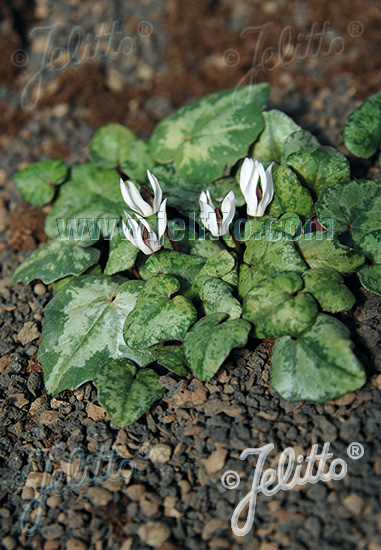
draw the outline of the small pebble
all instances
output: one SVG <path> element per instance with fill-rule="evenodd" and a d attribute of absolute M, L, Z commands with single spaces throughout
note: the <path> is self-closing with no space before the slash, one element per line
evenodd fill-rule
<path fill-rule="evenodd" d="M 85 543 L 79 539 L 73 538 L 71 538 L 67 541 L 66 546 L 66 550 L 87 550 L 88 547 L 86 543 Z"/>
<path fill-rule="evenodd" d="M 38 296 L 42 296 L 46 293 L 46 289 L 45 285 L 41 283 L 37 283 L 34 287 L 34 293 Z"/>
<path fill-rule="evenodd" d="M 101 487 L 95 487 L 97 486 L 93 487 L 90 487 L 87 492 L 87 495 L 93 504 L 99 506 L 104 506 L 108 504 L 112 499 L 112 495 L 108 490 Z"/>
<path fill-rule="evenodd" d="M 171 533 L 169 526 L 167 524 L 160 522 L 151 521 L 141 525 L 138 529 L 138 535 L 141 540 L 150 546 L 155 547 L 159 547 L 170 537 Z"/>
<path fill-rule="evenodd" d="M 10 536 L 5 536 L 7 537 L 4 537 L 2 542 L 5 549 L 6 550 L 13 550 L 16 548 L 17 542 L 14 538 Z"/>
<path fill-rule="evenodd" d="M 157 444 L 152 448 L 149 459 L 155 464 L 162 464 L 168 462 L 171 456 L 172 450 L 168 445 L 162 444 Z"/>

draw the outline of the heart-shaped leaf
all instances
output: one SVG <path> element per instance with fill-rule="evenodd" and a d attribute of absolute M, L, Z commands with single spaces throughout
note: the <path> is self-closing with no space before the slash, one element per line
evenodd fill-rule
<path fill-rule="evenodd" d="M 116 273 L 127 270 L 134 266 L 139 250 L 139 249 L 126 239 L 122 231 L 115 231 L 110 241 L 110 251 L 107 263 L 104 271 L 106 275 L 113 275 Z"/>
<path fill-rule="evenodd" d="M 125 161 L 129 158 L 129 153 L 132 145 L 136 138 L 135 134 L 125 127 L 119 124 L 111 123 L 102 127 L 97 130 L 90 145 L 90 157 L 93 162 L 105 168 L 121 167 Z"/>
<path fill-rule="evenodd" d="M 295 171 L 302 181 L 313 193 L 317 198 L 324 189 L 337 183 L 346 182 L 350 181 L 350 168 L 348 160 L 338 151 L 332 147 L 322 146 L 318 146 L 315 150 L 306 152 L 295 152 L 288 156 L 286 163 Z"/>
<path fill-rule="evenodd" d="M 269 215 L 275 216 L 279 216 L 287 212 L 293 212 L 304 218 L 308 219 L 314 215 L 315 211 L 314 204 L 310 192 L 306 188 L 302 186 L 294 172 L 289 167 L 282 165 L 277 168 L 273 171 L 274 191 L 274 197 L 269 207 Z"/>
<path fill-rule="evenodd" d="M 148 411 L 152 404 L 163 396 L 165 389 L 158 383 L 159 375 L 150 369 L 142 369 L 137 372 L 134 364 L 127 360 L 111 360 L 102 365 L 95 377 L 94 383 L 98 390 L 98 397 L 99 401 L 115 424 L 121 426 L 127 426 L 139 419 L 142 415 Z"/>
<path fill-rule="evenodd" d="M 36 206 L 41 206 L 51 202 L 54 196 L 55 192 L 54 186 L 61 184 L 66 178 L 68 171 L 66 164 L 60 160 L 48 160 L 31 164 L 16 173 L 14 177 L 17 187 L 20 193 L 25 200 Z"/>
<path fill-rule="evenodd" d="M 122 172 L 129 178 L 142 183 L 146 183 L 147 173 L 147 169 L 153 170 L 151 169 L 156 165 L 149 152 L 149 144 L 148 140 L 140 139 L 135 139 L 132 143 L 131 147 L 129 151 L 127 160 L 124 161 L 121 167 Z"/>
<path fill-rule="evenodd" d="M 31 253 L 31 255 L 18 266 L 13 275 L 11 284 L 22 282 L 26 284 L 36 279 L 40 279 L 47 284 L 70 275 L 79 275 L 95 264 L 96 264 L 100 256 L 100 251 L 93 248 L 84 248 L 75 244 L 73 241 L 52 240 Z"/>
<path fill-rule="evenodd" d="M 219 92 L 203 97 L 180 109 L 163 120 L 157 125 L 151 137 L 151 155 L 160 163 L 174 162 L 177 174 L 191 182 L 206 183 L 228 174 L 232 166 L 247 153 L 249 145 L 256 139 L 263 127 L 263 120 L 261 112 L 268 99 L 269 93 L 269 84 L 262 83 L 257 85 Z"/>
<path fill-rule="evenodd" d="M 69 282 L 74 280 L 76 277 L 75 275 L 71 275 L 57 280 L 52 282 L 51 284 L 52 288 L 56 293 L 69 283 Z M 102 273 L 102 270 L 100 264 L 96 264 L 90 268 L 83 273 L 82 275 L 90 275 Z"/>
<path fill-rule="evenodd" d="M 236 268 L 236 260 L 234 256 L 226 250 L 222 250 L 217 252 L 208 258 L 205 263 L 200 272 L 200 276 L 205 275 L 212 277 L 222 278 L 228 274 Z"/>
<path fill-rule="evenodd" d="M 167 205 L 175 208 L 181 213 L 189 217 L 194 220 L 197 220 L 199 216 L 199 198 L 200 194 L 203 189 L 203 185 L 196 183 L 190 183 L 176 173 L 174 163 L 170 163 L 165 165 L 155 166 L 154 173 L 158 180 L 162 189 L 163 193 L 167 198 Z"/>
<path fill-rule="evenodd" d="M 316 318 L 318 311 L 316 302 L 310 294 L 301 292 L 304 286 L 303 279 L 297 274 L 293 272 L 282 272 L 259 282 L 246 294 L 243 305 L 242 317 L 254 324 L 255 335 L 259 338 L 277 338 L 284 335 L 297 336 L 307 327 L 312 325 Z"/>
<path fill-rule="evenodd" d="M 173 372 L 179 376 L 185 376 L 187 372 L 185 365 L 186 361 L 185 360 L 184 348 L 181 344 L 179 345 L 162 345 L 154 346 L 151 350 L 154 355 L 156 360 L 158 364 L 164 367 Z"/>
<path fill-rule="evenodd" d="M 200 276 L 197 281 L 200 297 L 203 303 L 205 314 L 217 312 L 226 313 L 229 317 L 229 319 L 237 319 L 241 317 L 242 311 L 240 302 L 232 295 L 233 287 L 219 278 L 206 276 Z"/>
<path fill-rule="evenodd" d="M 303 227 L 301 220 L 297 214 L 293 212 L 288 212 L 283 214 L 279 219 L 271 224 L 271 227 L 275 230 L 282 232 L 287 237 L 287 235 L 290 240 L 296 240 L 300 237 L 302 233 Z M 294 239 L 292 237 L 297 237 Z"/>
<path fill-rule="evenodd" d="M 285 141 L 289 135 L 301 129 L 289 116 L 282 112 L 274 109 L 262 114 L 265 125 L 264 129 L 260 136 L 259 140 L 255 143 L 252 156 L 256 159 L 262 162 L 269 161 L 281 162 Z"/>
<path fill-rule="evenodd" d="M 191 369 L 198 378 L 203 381 L 207 381 L 211 379 L 218 370 L 233 348 L 242 347 L 246 345 L 247 340 L 250 329 L 250 323 L 241 319 L 237 319 L 226 321 L 227 315 L 220 313 L 213 313 L 201 319 L 197 322 L 187 334 L 184 340 L 184 346 L 186 359 Z"/>
<path fill-rule="evenodd" d="M 74 389 L 88 380 L 93 380 L 101 365 L 110 359 L 129 358 L 143 367 L 155 359 L 149 351 L 129 350 L 123 340 L 123 324 L 127 315 L 133 308 L 137 298 L 144 285 L 142 281 L 129 281 L 120 277 L 109 277 L 102 275 L 91 275 L 77 278 L 60 290 L 48 304 L 45 310 L 45 320 L 43 334 L 38 354 L 39 360 L 44 370 L 44 379 L 47 392 L 54 395 L 67 388 Z"/>
<path fill-rule="evenodd" d="M 360 246 L 371 263 L 371 265 L 365 265 L 359 270 L 358 275 L 363 286 L 367 289 L 377 294 L 381 294 L 381 229 L 368 234 L 360 241 L 359 246 Z"/>
<path fill-rule="evenodd" d="M 119 184 L 119 175 L 115 170 L 102 168 L 90 163 L 74 166 L 71 173 L 71 178 L 61 189 L 60 195 L 53 205 L 45 223 L 45 231 L 50 238 L 66 238 L 71 237 L 82 242 L 87 239 L 91 241 L 98 240 L 101 234 L 106 236 L 111 235 L 122 214 L 125 204 L 121 196 Z"/>
<path fill-rule="evenodd" d="M 288 156 L 295 152 L 306 152 L 315 150 L 320 144 L 319 143 L 315 136 L 312 135 L 309 131 L 300 129 L 298 131 L 294 132 L 287 136 L 284 142 L 283 146 L 282 159 L 282 163 L 286 162 Z"/>
<path fill-rule="evenodd" d="M 344 184 L 337 184 L 323 191 L 316 204 L 316 210 L 320 224 L 324 225 L 325 220 L 329 220 L 333 226 L 335 233 L 339 233 L 341 242 L 349 246 L 357 245 L 366 234 L 381 229 L 381 186 L 378 182 L 366 180 L 359 180 Z"/>
<path fill-rule="evenodd" d="M 146 263 L 146 268 L 149 273 L 155 274 L 165 274 L 174 275 L 181 283 L 181 290 L 183 294 L 190 298 L 196 297 L 198 291 L 193 288 L 194 282 L 205 262 L 202 258 L 174 251 L 166 250 L 162 250 L 149 257 Z"/>
<path fill-rule="evenodd" d="M 361 364 L 353 352 L 353 344 L 350 339 L 349 331 L 338 319 L 324 314 L 319 314 L 315 323 L 312 327 L 306 330 L 295 340 L 287 335 L 275 341 L 272 353 L 272 359 L 271 382 L 276 391 L 285 399 L 292 401 L 307 400 L 322 402 L 338 397 L 346 393 L 359 389 L 366 381 L 365 373 Z"/>
<path fill-rule="evenodd" d="M 172 340 L 179 340 L 183 339 L 188 329 L 197 319 L 197 311 L 191 302 L 184 297 L 179 295 L 172 298 L 170 297 L 180 289 L 180 283 L 173 275 L 155 275 L 147 281 L 142 292 L 136 302 L 136 306 L 126 319 L 123 331 L 125 340 L 128 346 L 134 349 L 150 347 L 156 344 Z"/>
<path fill-rule="evenodd" d="M 343 278 L 339 272 L 333 269 L 327 268 L 318 268 L 308 270 L 303 274 L 303 278 L 305 286 L 304 291 L 312 294 L 317 301 L 323 311 L 327 312 L 336 313 L 345 310 L 351 309 L 355 303 L 356 299 L 349 289 L 345 286 Z"/>
<path fill-rule="evenodd" d="M 332 237 L 328 232 L 318 231 L 306 234 L 297 242 L 304 259 L 311 268 L 315 268 L 326 267 L 335 269 L 344 275 L 348 275 L 357 271 L 364 262 L 364 255 L 358 250 L 344 246 L 338 242 L 337 238 Z"/>
<path fill-rule="evenodd" d="M 215 239 L 209 232 L 205 234 L 204 238 L 199 238 L 191 242 L 191 254 L 206 259 L 212 256 L 218 252 L 224 249 L 220 239 Z"/>
<path fill-rule="evenodd" d="M 249 265 L 241 264 L 239 282 L 239 294 L 243 298 L 249 290 L 260 281 L 279 272 L 286 271 L 294 271 L 298 273 L 303 273 L 307 267 L 290 235 L 272 228 L 271 218 L 258 220 L 250 220 L 247 226 L 246 236 L 251 234 L 250 240 L 246 241 L 247 247 L 244 256 L 244 262 Z"/>
<path fill-rule="evenodd" d="M 379 92 L 364 101 L 347 119 L 343 133 L 344 144 L 351 153 L 357 157 L 368 158 L 374 154 L 381 143 L 381 92 Z"/>
<path fill-rule="evenodd" d="M 167 196 L 167 204 L 193 220 L 199 220 L 199 201 L 200 193 L 207 188 L 210 192 L 213 201 L 217 207 L 229 192 L 233 189 L 236 199 L 236 206 L 243 206 L 245 202 L 238 183 L 234 178 L 230 177 L 223 178 L 213 182 L 210 182 L 206 185 L 196 182 L 191 183 L 177 174 L 173 163 L 169 163 L 164 165 L 155 166 L 154 171 L 155 175 L 158 179 L 162 189 L 163 194 Z"/>

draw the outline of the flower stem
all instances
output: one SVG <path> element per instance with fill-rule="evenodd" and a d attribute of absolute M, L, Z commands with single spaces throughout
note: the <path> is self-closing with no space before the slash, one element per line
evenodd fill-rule
<path fill-rule="evenodd" d="M 174 251 L 179 251 L 179 248 L 168 226 L 167 226 L 166 230 L 166 234 L 171 243 L 172 247 Z"/>
<path fill-rule="evenodd" d="M 241 247 L 235 236 L 232 228 L 230 226 L 229 230 L 230 236 L 231 236 L 237 251 L 239 259 L 242 260 L 243 256 L 243 252 Z"/>
<path fill-rule="evenodd" d="M 138 271 L 134 265 L 131 269 L 132 273 L 134 274 L 137 279 L 141 279 L 141 277 Z"/>

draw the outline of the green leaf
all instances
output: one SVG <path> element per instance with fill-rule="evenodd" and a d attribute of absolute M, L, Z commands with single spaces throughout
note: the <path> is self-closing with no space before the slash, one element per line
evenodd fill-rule
<path fill-rule="evenodd" d="M 303 292 L 308 292 L 314 296 L 322 310 L 326 312 L 335 313 L 352 308 L 356 301 L 355 297 L 345 285 L 344 280 L 340 273 L 334 269 L 326 268 L 317 268 L 306 271 L 303 276 L 305 287 Z"/>
<path fill-rule="evenodd" d="M 215 206 L 219 206 L 219 202 L 221 204 L 226 195 L 231 191 L 233 191 L 235 196 L 235 201 L 236 207 L 240 207 L 246 205 L 245 199 L 242 193 L 239 183 L 236 178 L 230 177 L 225 177 L 209 183 L 207 187 L 210 192 L 213 201 Z M 205 189 L 205 186 L 202 187 Z"/>
<path fill-rule="evenodd" d="M 179 376 L 185 376 L 187 372 L 185 365 L 185 358 L 184 349 L 182 345 L 160 345 L 152 347 L 152 352 L 154 353 L 157 363 L 162 366 L 173 372 Z"/>
<path fill-rule="evenodd" d="M 284 214 L 275 222 L 270 225 L 273 229 L 281 232 L 287 236 L 293 237 L 296 237 L 296 239 L 301 235 L 302 231 L 302 224 L 301 220 L 297 214 L 292 212 L 289 212 Z"/>
<path fill-rule="evenodd" d="M 212 256 L 218 252 L 224 249 L 220 239 L 215 239 L 208 231 L 204 237 L 192 241 L 191 254 L 206 259 Z"/>
<path fill-rule="evenodd" d="M 317 231 L 302 236 L 298 243 L 299 248 L 307 264 L 312 268 L 326 267 L 335 269 L 344 275 L 348 275 L 357 271 L 364 262 L 364 255 L 358 250 L 344 246 L 338 242 L 337 238 L 332 238 L 328 232 Z"/>
<path fill-rule="evenodd" d="M 350 166 L 348 160 L 338 151 L 332 147 L 320 146 L 314 150 L 306 152 L 296 152 L 289 155 L 286 162 L 288 166 L 292 168 L 301 179 L 304 184 L 318 197 L 325 188 L 341 182 L 346 182 L 350 180 Z"/>
<path fill-rule="evenodd" d="M 206 183 L 226 175 L 239 158 L 243 157 L 247 152 L 249 145 L 256 139 L 263 127 L 263 120 L 261 112 L 268 99 L 270 89 L 268 84 L 263 83 L 257 85 L 219 92 L 203 97 L 183 107 L 160 122 L 156 127 L 151 137 L 151 155 L 160 163 L 174 162 L 177 174 L 191 182 Z"/>
<path fill-rule="evenodd" d="M 313 324 L 316 318 L 318 311 L 316 302 L 310 294 L 301 292 L 303 288 L 303 279 L 297 274 L 293 272 L 282 272 L 259 282 L 246 294 L 243 305 L 242 317 L 254 324 L 255 334 L 258 338 L 277 338 L 284 335 L 297 336 L 307 327 Z"/>
<path fill-rule="evenodd" d="M 368 234 L 360 241 L 359 245 L 370 260 L 373 265 L 365 265 L 359 270 L 358 275 L 361 282 L 364 287 L 374 293 L 381 294 L 381 229 Z"/>
<path fill-rule="evenodd" d="M 322 402 L 336 398 L 346 393 L 359 389 L 366 382 L 366 376 L 361 364 L 353 352 L 353 344 L 350 339 L 348 329 L 336 318 L 323 314 L 319 314 L 314 325 L 295 340 L 287 335 L 275 341 L 272 353 L 272 361 L 271 382 L 275 390 L 284 398 L 291 401 L 308 400 Z"/>
<path fill-rule="evenodd" d="M 197 290 L 193 289 L 194 282 L 205 262 L 202 258 L 174 251 L 166 250 L 162 250 L 148 257 L 146 264 L 146 270 L 154 275 L 161 274 L 166 274 L 173 275 L 181 282 L 181 292 L 191 299 L 197 295 Z"/>
<path fill-rule="evenodd" d="M 368 290 L 376 294 L 381 295 L 381 264 L 377 264 L 372 266 L 365 265 L 359 270 L 358 274 L 361 284 Z"/>
<path fill-rule="evenodd" d="M 146 181 L 147 173 L 147 169 L 152 169 L 155 163 L 149 152 L 149 144 L 148 140 L 140 139 L 135 139 L 130 148 L 127 160 L 124 161 L 121 167 L 122 172 L 126 174 L 130 180 L 132 179 L 142 183 Z"/>
<path fill-rule="evenodd" d="M 45 223 L 45 231 L 50 238 L 68 238 L 68 236 L 76 240 L 80 240 L 83 245 L 83 240 L 98 241 L 101 234 L 105 236 L 111 235 L 121 217 L 123 210 L 126 206 L 121 196 L 119 184 L 119 176 L 115 170 L 102 168 L 90 163 L 73 166 L 70 180 L 62 187 L 59 197 L 54 203 Z"/>
<path fill-rule="evenodd" d="M 246 236 L 251 235 L 250 239 L 247 243 L 247 247 L 244 256 L 244 260 L 247 266 L 242 265 L 240 270 L 239 285 L 239 294 L 243 298 L 249 290 L 260 281 L 279 272 L 286 271 L 292 271 L 303 273 L 307 267 L 290 236 L 271 227 L 273 219 L 268 218 L 250 220 L 246 225 L 247 229 Z"/>
<path fill-rule="evenodd" d="M 150 409 L 151 405 L 162 397 L 166 390 L 158 383 L 159 375 L 150 369 L 142 369 L 137 372 L 135 366 L 129 360 L 111 360 L 102 365 L 95 378 L 94 383 L 98 390 L 98 397 L 99 401 L 115 424 L 121 426 L 126 426 L 131 424 L 137 420 Z"/>
<path fill-rule="evenodd" d="M 228 274 L 236 268 L 236 260 L 234 256 L 226 250 L 220 250 L 208 258 L 205 263 L 200 272 L 200 276 L 205 275 L 212 277 L 222 278 Z"/>
<path fill-rule="evenodd" d="M 270 161 L 281 162 L 285 141 L 289 135 L 301 129 L 289 116 L 282 112 L 274 109 L 262 114 L 265 123 L 265 127 L 254 147 L 252 157 L 263 162 Z"/>
<path fill-rule="evenodd" d="M 65 277 L 57 280 L 51 283 L 52 288 L 56 293 L 60 290 L 65 286 L 71 281 L 75 279 L 78 276 L 72 275 Z M 102 270 L 100 264 L 96 264 L 90 268 L 83 273 L 82 275 L 89 275 L 102 273 Z"/>
<path fill-rule="evenodd" d="M 36 206 L 41 206 L 51 202 L 54 196 L 55 192 L 54 186 L 61 184 L 65 179 L 68 173 L 68 169 L 64 162 L 60 160 L 48 160 L 31 164 L 16 173 L 14 177 L 17 187 L 20 193 L 25 200 Z"/>
<path fill-rule="evenodd" d="M 314 203 L 310 193 L 306 188 L 301 185 L 295 173 L 289 167 L 282 165 L 273 170 L 274 192 L 274 197 L 269 207 L 268 214 L 274 216 L 279 216 L 284 213 L 293 212 L 304 218 L 308 219 L 313 216 L 315 212 Z"/>
<path fill-rule="evenodd" d="M 69 275 L 78 275 L 83 273 L 97 262 L 100 256 L 100 251 L 93 248 L 84 248 L 77 245 L 72 241 L 53 240 L 43 245 L 39 248 L 31 253 L 31 255 L 18 266 L 13 275 L 11 284 L 19 282 L 26 284 L 36 279 L 40 279 L 46 284 L 53 282 Z"/>
<path fill-rule="evenodd" d="M 134 307 L 137 297 L 144 286 L 142 281 L 129 281 L 120 277 L 109 277 L 102 275 L 91 275 L 76 278 L 56 294 L 46 307 L 43 334 L 37 357 L 43 368 L 45 384 L 47 392 L 54 395 L 65 389 L 74 389 L 89 380 L 93 380 L 99 369 L 109 359 L 129 358 L 142 367 L 155 360 L 149 351 L 131 350 L 125 345 L 123 338 L 123 324 L 127 315 Z"/>
<path fill-rule="evenodd" d="M 199 216 L 199 197 L 202 190 L 209 189 L 213 201 L 217 207 L 232 189 L 235 194 L 237 207 L 245 204 L 244 198 L 241 192 L 239 184 L 231 177 L 222 178 L 214 182 L 210 182 L 206 185 L 195 182 L 192 183 L 177 175 L 173 162 L 165 165 L 155 166 L 154 173 L 160 184 L 164 195 L 167 196 L 167 204 L 187 216 L 194 220 L 198 220 Z"/>
<path fill-rule="evenodd" d="M 93 162 L 105 168 L 121 167 L 128 158 L 132 144 L 136 139 L 135 134 L 125 127 L 119 124 L 111 123 L 102 127 L 97 130 L 90 145 L 90 157 Z"/>
<path fill-rule="evenodd" d="M 315 136 L 312 135 L 309 131 L 300 129 L 301 130 L 296 131 L 287 136 L 284 142 L 283 148 L 282 159 L 282 163 L 286 162 L 289 155 L 296 152 L 307 152 L 315 150 L 319 145 L 319 143 Z"/>
<path fill-rule="evenodd" d="M 211 379 L 218 370 L 233 348 L 245 347 L 250 329 L 250 323 L 241 319 L 237 319 L 225 321 L 227 315 L 220 313 L 213 313 L 201 319 L 197 322 L 187 334 L 184 340 L 184 346 L 186 359 L 191 369 L 198 378 L 203 381 L 207 381 Z"/>
<path fill-rule="evenodd" d="M 115 231 L 110 241 L 110 254 L 104 271 L 106 275 L 113 275 L 116 273 L 127 270 L 134 266 L 139 250 L 139 249 L 126 239 L 122 231 Z"/>
<path fill-rule="evenodd" d="M 229 284 L 218 278 L 205 275 L 198 278 L 197 282 L 199 290 L 200 297 L 203 303 L 205 314 L 217 312 L 226 313 L 229 317 L 229 319 L 237 319 L 241 317 L 242 311 L 240 302 L 232 295 L 233 287 Z"/>
<path fill-rule="evenodd" d="M 345 244 L 352 246 L 359 243 L 366 234 L 373 231 L 381 229 L 381 184 L 375 181 L 361 180 L 357 180 L 344 184 L 338 184 L 323 191 L 316 204 L 316 211 L 320 222 L 323 226 L 325 220 L 329 220 L 333 226 L 335 233 L 340 233 L 340 240 Z"/>
<path fill-rule="evenodd" d="M 174 163 L 159 166 L 155 166 L 154 173 L 160 184 L 164 195 L 167 196 L 167 204 L 192 219 L 198 219 L 199 215 L 199 197 L 201 192 L 204 188 L 203 184 L 191 183 L 178 175 L 175 170 Z"/>
<path fill-rule="evenodd" d="M 147 281 L 142 292 L 138 298 L 134 309 L 127 317 L 123 330 L 126 344 L 133 349 L 148 347 L 171 340 L 179 340 L 183 339 L 188 329 L 197 320 L 197 312 L 192 303 L 184 297 L 179 295 L 172 298 L 170 297 L 180 289 L 180 283 L 173 275 L 155 275 Z"/>
<path fill-rule="evenodd" d="M 343 137 L 344 143 L 350 153 L 358 157 L 364 158 L 368 158 L 374 154 L 381 143 L 381 93 L 380 91 L 363 102 L 347 119 L 343 133 Z"/>

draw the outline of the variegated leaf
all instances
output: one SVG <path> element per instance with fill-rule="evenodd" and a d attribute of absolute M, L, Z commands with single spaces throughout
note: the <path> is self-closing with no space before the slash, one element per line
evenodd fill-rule
<path fill-rule="evenodd" d="M 38 354 L 39 360 L 44 370 L 44 378 L 47 392 L 54 395 L 66 388 L 73 389 L 89 380 L 93 380 L 101 365 L 111 358 L 129 358 L 143 367 L 154 360 L 150 352 L 137 350 L 133 351 L 128 348 L 123 339 L 123 324 L 126 317 L 133 308 L 144 283 L 136 280 L 130 281 L 120 277 L 108 277 L 100 274 L 80 277 L 71 282 L 55 295 L 46 308 L 43 335 Z"/>
<path fill-rule="evenodd" d="M 127 426 L 139 419 L 142 415 L 148 411 L 152 404 L 163 396 L 165 389 L 158 383 L 159 375 L 152 370 L 146 368 L 137 371 L 133 363 L 127 360 L 109 360 L 99 370 L 95 378 L 94 383 L 98 389 L 99 401 L 106 411 L 114 423 L 120 426 Z"/>
<path fill-rule="evenodd" d="M 180 290 L 180 282 L 174 276 L 162 274 L 151 277 L 146 283 L 133 309 L 126 319 L 123 331 L 125 340 L 128 346 L 134 349 L 150 347 L 157 344 L 172 340 L 179 340 L 183 339 L 188 329 L 197 319 L 197 311 L 191 302 L 183 296 L 179 295 L 171 297 Z"/>
<path fill-rule="evenodd" d="M 11 283 L 23 282 L 25 285 L 35 279 L 40 279 L 46 284 L 71 275 L 78 275 L 83 273 L 97 262 L 100 256 L 100 251 L 94 248 L 84 248 L 75 244 L 73 241 L 62 241 L 57 239 L 50 241 L 31 253 L 31 255 L 18 266 L 13 275 Z"/>
<path fill-rule="evenodd" d="M 191 182 L 200 183 L 206 183 L 228 174 L 231 168 L 238 160 L 246 154 L 251 143 L 256 139 L 263 127 L 263 120 L 261 112 L 267 101 L 269 94 L 269 84 L 262 83 L 257 85 L 219 92 L 203 97 L 180 109 L 160 122 L 155 129 L 151 137 L 151 153 L 155 160 L 161 163 L 174 162 L 178 174 Z"/>

